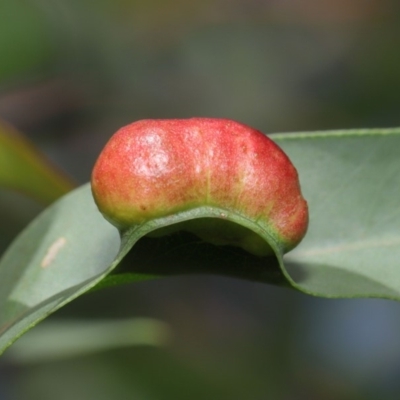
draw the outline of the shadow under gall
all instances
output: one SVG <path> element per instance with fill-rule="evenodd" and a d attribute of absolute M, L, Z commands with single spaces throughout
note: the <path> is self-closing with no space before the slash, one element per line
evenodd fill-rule
<path fill-rule="evenodd" d="M 173 234 L 156 238 L 144 236 L 132 248 L 112 274 L 127 274 L 132 273 L 137 274 L 166 276 L 190 274 L 214 274 L 284 286 L 289 286 L 283 274 L 275 256 L 258 257 L 247 252 L 238 247 L 232 246 L 218 246 L 203 241 L 193 234 L 184 231 L 180 231 Z"/>

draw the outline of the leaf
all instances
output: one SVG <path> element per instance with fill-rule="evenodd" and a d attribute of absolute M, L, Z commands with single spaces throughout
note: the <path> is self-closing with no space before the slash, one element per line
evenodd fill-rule
<path fill-rule="evenodd" d="M 200 242 L 194 247 L 189 244 L 199 242 L 195 237 L 182 233 L 180 238 L 170 239 L 168 244 L 161 238 L 154 244 L 155 239 L 144 238 L 139 241 L 128 255 L 135 271 L 159 274 L 201 272 L 215 273 L 292 287 L 305 293 L 325 297 L 374 297 L 400 300 L 400 164 L 400 128 L 285 134 L 271 135 L 290 157 L 299 172 L 303 194 L 309 203 L 310 215 L 309 229 L 304 240 L 296 249 L 284 256 L 274 247 L 277 258 L 258 258 L 245 254 L 237 249 L 211 246 Z M 107 280 L 115 278 L 111 275 L 102 284 L 107 284 Z M 141 265 L 136 264 L 138 259 L 144 260 Z M 153 245 L 157 248 L 156 252 L 150 250 Z M 232 218 L 243 225 L 240 219 Z M 270 243 L 270 238 L 263 236 Z"/>
<path fill-rule="evenodd" d="M 308 232 L 302 243 L 295 249 L 284 257 L 289 279 L 295 287 L 307 293 L 325 297 L 379 297 L 400 300 L 400 132 L 400 128 L 322 132 L 287 135 L 278 135 L 272 136 L 290 157 L 299 171 L 303 193 L 309 204 L 310 214 L 310 223 Z"/>
<path fill-rule="evenodd" d="M 118 232 L 108 223 L 100 215 L 90 195 L 90 189 L 88 185 L 70 193 L 52 205 L 41 214 L 19 235 L 0 260 L 0 352 L 30 327 L 67 302 L 85 291 L 104 273 L 118 251 L 119 243 Z"/>
<path fill-rule="evenodd" d="M 77 320 L 61 320 L 45 322 L 16 343 L 7 354 L 8 359 L 21 365 L 53 361 L 76 357 L 113 349 L 139 345 L 154 346 L 162 346 L 169 342 L 171 335 L 171 328 L 163 322 L 149 318 L 135 318 L 133 319 L 121 319 L 85 321 Z"/>
<path fill-rule="evenodd" d="M 47 205 L 76 187 L 74 183 L 65 175 L 54 167 L 29 141 L 13 128 L 0 121 L 0 187 L 5 187 L 16 190 L 33 197 Z"/>
<path fill-rule="evenodd" d="M 304 133 L 273 136 L 289 155 L 299 171 L 304 194 L 309 203 L 311 219 L 308 234 L 298 248 L 282 257 L 277 246 L 266 237 L 278 256 L 260 258 L 249 254 L 238 248 L 227 246 L 214 246 L 184 232 L 169 236 L 153 237 L 147 234 L 160 227 L 195 217 L 212 217 L 218 210 L 207 207 L 181 213 L 136 227 L 124 234 L 121 243 L 117 230 L 104 220 L 93 202 L 89 185 L 85 185 L 57 201 L 36 219 L 14 242 L 0 261 L 0 353 L 24 332 L 51 313 L 83 293 L 110 285 L 155 278 L 178 273 L 214 273 L 292 287 L 303 292 L 325 297 L 379 297 L 400 300 L 400 238 L 400 209 L 398 203 L 400 183 L 400 129 L 373 130 L 320 133 Z M 256 225 L 234 214 L 226 216 L 232 220 L 265 235 Z"/>

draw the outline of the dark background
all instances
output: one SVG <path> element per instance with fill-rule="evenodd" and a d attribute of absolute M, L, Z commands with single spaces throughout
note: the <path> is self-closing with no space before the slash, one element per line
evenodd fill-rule
<path fill-rule="evenodd" d="M 204 0 L 0 0 L 0 118 L 11 123 L 23 132 L 51 159 L 81 183 L 88 181 L 94 161 L 111 134 L 123 125 L 143 118 L 180 118 L 196 116 L 223 117 L 238 120 L 268 133 L 305 130 L 399 126 L 400 88 L 400 2 L 387 0 Z M 313 298 L 284 289 L 238 280 L 208 276 L 172 278 L 123 286 L 86 295 L 56 313 L 52 318 L 86 318 L 151 316 L 169 323 L 173 333 L 172 343 L 164 348 L 137 347 L 27 366 L 0 361 L 0 399 L 66 399 L 252 399 L 322 400 L 339 399 L 400 399 L 400 304 L 379 300 L 330 300 Z M 0 189 L 1 250 L 41 207 Z"/>

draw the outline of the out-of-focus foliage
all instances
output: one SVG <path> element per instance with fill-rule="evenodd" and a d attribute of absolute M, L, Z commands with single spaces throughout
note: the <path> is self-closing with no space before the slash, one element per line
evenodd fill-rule
<path fill-rule="evenodd" d="M 24 79 L 24 75 L 33 71 L 39 74 L 43 74 L 43 67 L 50 61 L 54 44 L 47 28 L 48 22 L 42 12 L 34 2 L 24 0 L 18 1 L 0 1 L 0 54 L 1 58 L 0 67 L 0 84 L 7 84 L 8 81 L 14 81 L 18 79 Z"/>
<path fill-rule="evenodd" d="M 74 188 L 72 181 L 48 162 L 22 135 L 10 127 L 0 121 L 0 187 L 2 191 L 4 188 L 16 190 L 33 197 L 45 204 L 49 204 Z"/>
<path fill-rule="evenodd" d="M 45 323 L 35 330 L 35 333 L 18 341 L 7 354 L 8 359 L 19 364 L 34 364 L 68 359 L 109 350 L 135 346 L 164 346 L 170 341 L 172 333 L 167 324 L 148 318 L 136 318 L 120 320 L 116 319 L 93 321 L 69 320 Z"/>

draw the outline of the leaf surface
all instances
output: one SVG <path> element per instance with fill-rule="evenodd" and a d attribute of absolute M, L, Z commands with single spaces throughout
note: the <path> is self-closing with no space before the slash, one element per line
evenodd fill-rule
<path fill-rule="evenodd" d="M 379 297 L 400 299 L 400 128 L 295 134 L 291 135 L 277 135 L 273 137 L 287 153 L 299 171 L 303 194 L 308 201 L 310 213 L 310 223 L 308 232 L 302 243 L 283 258 L 294 284 L 300 289 L 306 292 L 326 297 Z"/>
<path fill-rule="evenodd" d="M 120 241 L 117 230 L 102 218 L 91 197 L 89 185 L 85 185 L 62 198 L 44 211 L 18 236 L 0 260 L 0 352 L 30 327 L 64 304 L 88 289 L 105 273 L 118 251 Z"/>
<path fill-rule="evenodd" d="M 291 287 L 306 293 L 324 297 L 379 297 L 400 300 L 400 212 L 399 201 L 400 179 L 400 129 L 374 130 L 316 133 L 281 134 L 272 136 L 288 154 L 299 171 L 303 193 L 309 204 L 310 212 L 309 230 L 304 240 L 296 249 L 284 256 L 280 254 L 277 246 L 269 242 L 276 252 L 278 257 L 256 257 L 232 246 L 214 246 L 184 232 L 169 236 L 153 237 L 147 234 L 160 227 L 194 217 L 212 217 L 215 211 L 206 207 L 135 227 L 120 238 L 116 229 L 104 220 L 94 204 L 89 185 L 85 185 L 60 199 L 46 210 L 20 234 L 0 261 L 0 353 L 25 331 L 57 309 L 85 292 L 106 286 L 184 273 L 213 273 Z M 231 220 L 254 230 L 258 227 L 232 214 Z"/>

